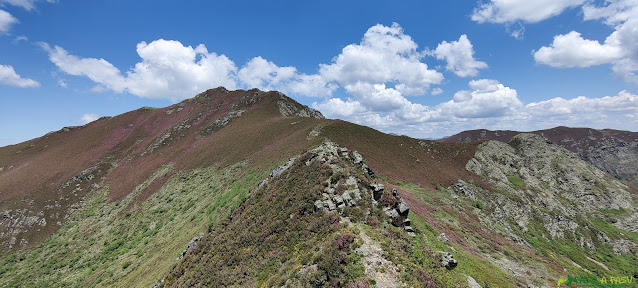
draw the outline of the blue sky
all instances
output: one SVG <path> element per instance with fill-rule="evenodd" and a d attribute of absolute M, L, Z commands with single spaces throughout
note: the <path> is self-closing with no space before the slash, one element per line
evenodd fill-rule
<path fill-rule="evenodd" d="M 391 1 L 130 1 L 0 0 L 0 146 L 18 143 L 67 126 L 82 125 L 101 116 L 113 116 L 144 106 L 163 107 L 191 97 L 203 90 L 220 86 L 236 89 L 280 90 L 302 103 L 320 110 L 328 117 L 342 119 L 373 127 L 382 131 L 422 138 L 441 138 L 472 128 L 534 130 L 562 125 L 638 131 L 638 0 L 591 1 L 585 0 Z"/>

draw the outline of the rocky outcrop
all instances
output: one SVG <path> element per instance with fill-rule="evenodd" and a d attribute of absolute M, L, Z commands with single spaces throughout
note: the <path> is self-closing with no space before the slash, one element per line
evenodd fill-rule
<path fill-rule="evenodd" d="M 359 207 L 368 205 L 359 205 L 364 202 L 379 206 L 394 226 L 402 228 L 411 236 L 415 236 L 415 230 L 410 226 L 411 222 L 408 216 L 410 207 L 395 188 L 390 192 L 386 191 L 384 184 L 373 181 L 375 173 L 364 163 L 362 155 L 356 151 L 351 152 L 346 148 L 338 145 L 326 139 L 321 145 L 309 151 L 310 155 L 306 156 L 304 164 L 309 167 L 316 161 L 331 168 L 331 176 L 323 182 L 323 188 L 320 198 L 313 203 L 315 211 L 336 211 L 342 213 L 346 207 Z M 268 179 L 262 180 L 258 185 L 258 190 L 268 183 L 271 179 L 280 175 L 295 163 L 298 157 L 293 157 L 283 164 L 275 168 L 269 175 Z M 366 215 L 371 212 L 368 210 Z"/>
<path fill-rule="evenodd" d="M 320 112 L 316 110 L 300 104 L 291 99 L 283 94 L 284 93 L 279 92 L 280 98 L 277 102 L 278 107 L 281 114 L 286 117 L 291 116 L 295 116 L 302 117 L 311 118 L 326 119 Z"/>
<path fill-rule="evenodd" d="M 458 261 L 455 259 L 454 258 L 452 254 L 448 252 L 439 252 L 439 253 L 441 256 L 440 264 L 447 269 L 450 270 L 454 269 L 458 264 Z"/>
<path fill-rule="evenodd" d="M 636 195 L 630 192 L 630 187 L 583 161 L 573 153 L 535 134 L 518 134 L 508 144 L 496 141 L 487 141 L 477 147 L 475 157 L 467 163 L 466 168 L 482 177 L 494 186 L 488 191 L 472 183 L 460 180 L 449 187 L 454 197 L 478 203 L 479 219 L 489 227 L 507 236 L 514 242 L 524 245 L 530 245 L 522 238 L 531 227 L 546 240 L 569 237 L 575 239 L 580 247 L 591 250 L 596 249 L 596 245 L 618 246 L 613 250 L 619 253 L 637 251 L 638 243 L 628 244 L 629 240 L 622 236 L 611 240 L 587 219 L 596 218 L 610 222 L 620 229 L 630 230 L 632 219 L 636 219 Z M 622 211 L 612 215 L 605 211 Z M 595 242 L 591 235 L 599 235 Z"/>
<path fill-rule="evenodd" d="M 182 259 L 186 254 L 194 249 L 196 249 L 198 241 L 199 242 L 203 238 L 204 234 L 202 233 L 200 233 L 189 241 L 185 248 L 180 254 L 180 258 L 179 256 L 177 260 Z"/>
<path fill-rule="evenodd" d="M 574 153 L 584 161 L 605 172 L 617 178 L 629 182 L 638 188 L 638 132 L 633 132 L 607 129 L 601 130 L 586 128 L 555 127 L 555 128 L 530 132 L 540 136 Z M 453 136 L 439 140 L 443 142 L 454 142 L 465 143 L 484 140 L 495 140 L 503 142 L 508 142 L 515 136 L 521 133 L 517 131 L 501 130 L 493 131 L 481 129 L 465 131 Z"/>

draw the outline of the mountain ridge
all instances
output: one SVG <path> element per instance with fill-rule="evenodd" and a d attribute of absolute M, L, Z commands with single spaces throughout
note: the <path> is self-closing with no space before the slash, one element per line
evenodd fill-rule
<path fill-rule="evenodd" d="M 633 275 L 638 235 L 634 224 L 638 190 L 611 178 L 578 158 L 575 154 L 543 139 L 523 134 L 508 142 L 445 143 L 391 135 L 340 120 L 324 119 L 323 115 L 275 91 L 243 90 L 229 91 L 221 86 L 165 108 L 142 108 L 81 126 L 63 129 L 20 144 L 0 148 L 0 244 L 0 286 L 162 286 L 216 285 L 314 287 L 370 287 L 376 285 L 427 287 L 453 287 L 473 285 L 548 287 L 567 274 Z M 582 210 L 581 196 L 600 204 Z M 541 201 L 545 194 L 554 196 L 554 202 Z M 207 278 L 212 268 L 219 276 L 215 279 Z"/>

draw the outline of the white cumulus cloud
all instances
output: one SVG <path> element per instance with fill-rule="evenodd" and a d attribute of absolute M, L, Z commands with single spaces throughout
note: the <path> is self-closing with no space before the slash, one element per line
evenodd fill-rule
<path fill-rule="evenodd" d="M 509 23 L 519 21 L 523 21 L 529 23 L 533 23 L 541 21 L 560 14 L 566 9 L 579 6 L 588 0 L 536 0 L 532 1 L 526 0 L 492 0 L 488 3 L 482 4 L 474 10 L 471 16 L 471 20 L 481 23 L 489 22 L 490 23 Z"/>
<path fill-rule="evenodd" d="M 567 34 L 555 36 L 551 45 L 542 47 L 537 51 L 533 52 L 536 62 L 554 67 L 588 67 L 612 62 L 622 58 L 624 52 L 612 36 L 608 37 L 603 45 L 597 41 L 584 39 L 579 32 L 572 31 Z"/>
<path fill-rule="evenodd" d="M 141 59 L 134 67 L 125 73 L 104 59 L 90 58 L 81 58 L 71 54 L 61 47 L 57 46 L 52 48 L 46 43 L 40 44 L 49 54 L 49 58 L 61 71 L 73 75 L 87 77 L 105 88 L 118 92 L 128 92 L 139 97 L 152 98 L 166 98 L 175 101 L 186 98 L 211 87 L 224 86 L 233 90 L 237 87 L 235 76 L 237 69 L 234 63 L 225 56 L 214 53 L 209 53 L 204 45 L 200 45 L 194 48 L 190 46 L 184 46 L 179 42 L 160 39 L 150 43 L 140 42 L 137 46 L 137 52 Z"/>
<path fill-rule="evenodd" d="M 98 114 L 91 113 L 87 113 L 89 114 L 83 114 L 80 119 L 80 121 L 84 124 L 86 124 L 94 121 L 100 118 Z"/>
<path fill-rule="evenodd" d="M 403 30 L 397 23 L 390 26 L 378 24 L 368 29 L 359 44 L 349 44 L 328 64 L 319 64 L 318 73 L 312 74 L 301 73 L 293 66 L 281 67 L 261 57 L 254 57 L 238 69 L 234 62 L 225 56 L 210 52 L 201 44 L 194 48 L 175 41 L 160 39 L 150 43 L 142 42 L 137 45 L 137 52 L 142 60 L 127 71 L 123 71 L 104 59 L 79 57 L 58 46 L 52 47 L 44 42 L 40 44 L 49 54 L 49 59 L 62 71 L 68 74 L 87 77 L 99 85 L 94 91 L 108 89 L 119 93 L 127 92 L 140 97 L 153 98 L 167 98 L 174 101 L 185 98 L 211 87 L 224 86 L 229 89 L 254 87 L 266 90 L 279 90 L 287 93 L 312 97 L 331 97 L 337 89 L 342 88 L 357 97 L 361 97 L 361 87 L 384 87 L 378 96 L 394 92 L 394 100 L 406 101 L 403 95 L 410 96 L 425 95 L 432 84 L 440 84 L 444 78 L 440 72 L 430 68 L 421 60 L 428 55 L 425 51 L 417 51 L 418 45 Z M 455 73 L 474 74 L 473 70 L 483 67 L 484 62 L 476 61 L 465 64 L 450 58 L 468 59 L 463 53 L 468 53 L 471 60 L 473 54 L 471 43 L 462 36 L 451 53 L 445 57 L 450 61 L 456 61 L 454 65 Z M 367 99 L 356 99 L 363 102 Z"/>
<path fill-rule="evenodd" d="M 12 66 L 8 65 L 0 65 L 0 83 L 6 85 L 20 87 L 39 87 L 40 83 L 32 79 L 24 78 L 17 74 Z"/>
<path fill-rule="evenodd" d="M 343 100 L 339 98 L 331 98 L 321 103 L 314 102 L 313 107 L 322 111 L 327 117 L 334 118 L 347 118 L 356 115 L 360 115 L 366 113 L 367 109 L 359 102 L 351 99 Z"/>
<path fill-rule="evenodd" d="M 12 25 L 18 22 L 16 18 L 6 11 L 0 9 L 0 35 L 8 33 L 11 28 Z"/>
<path fill-rule="evenodd" d="M 471 80 L 469 83 L 470 90 L 464 90 L 458 91 L 450 101 L 440 104 L 439 107 L 445 114 L 450 114 L 458 118 L 475 118 L 498 117 L 508 115 L 513 115 L 523 105 L 518 98 L 517 90 L 505 86 L 496 80 L 490 79 Z"/>
<path fill-rule="evenodd" d="M 449 42 L 444 41 L 438 45 L 436 49 L 431 52 L 438 59 L 447 61 L 446 69 L 454 73 L 460 77 L 476 76 L 479 69 L 483 69 L 488 67 L 487 63 L 474 59 L 474 52 L 472 44 L 465 34 L 460 36 L 459 41 L 453 41 Z"/>
<path fill-rule="evenodd" d="M 393 23 L 390 27 L 378 24 L 368 29 L 360 43 L 347 45 L 338 56 L 336 56 L 330 64 L 321 64 L 319 74 L 327 83 L 333 82 L 343 87 L 361 82 L 376 84 L 396 83 L 395 88 L 405 95 L 424 95 L 431 85 L 441 83 L 444 78 L 440 72 L 428 68 L 428 65 L 421 61 L 425 53 L 417 51 L 418 46 L 409 35 L 404 34 L 403 29 L 397 23 Z"/>
<path fill-rule="evenodd" d="M 294 77 L 297 72 L 296 67 L 279 67 L 272 62 L 266 60 L 261 57 L 256 57 L 252 59 L 239 70 L 238 76 L 241 81 L 250 87 L 258 88 L 264 90 L 273 90 L 273 87 L 289 80 Z"/>
<path fill-rule="evenodd" d="M 638 39 L 638 1 L 632 0 L 606 1 L 602 7 L 589 3 L 582 7 L 584 20 L 600 20 L 615 30 L 601 43 L 595 40 L 584 39 L 579 32 L 573 31 L 564 35 L 557 35 L 549 46 L 544 46 L 534 52 L 535 60 L 540 63 L 555 67 L 587 67 L 610 63 L 614 72 L 617 76 L 625 81 L 638 84 Z"/>
<path fill-rule="evenodd" d="M 541 116 L 580 115 L 587 115 L 595 117 L 610 113 L 619 113 L 624 114 L 628 112 L 638 113 L 638 96 L 622 90 L 617 96 L 607 96 L 599 98 L 589 98 L 581 96 L 571 99 L 566 99 L 559 97 L 544 101 L 527 104 L 526 108 L 528 112 L 534 115 Z"/>
<path fill-rule="evenodd" d="M 521 111 L 524 106 L 518 98 L 516 90 L 506 86 L 496 80 L 488 79 L 470 80 L 468 90 L 462 90 L 456 93 L 453 99 L 434 106 L 429 106 L 413 102 L 404 97 L 399 91 L 381 84 L 372 85 L 363 82 L 346 86 L 346 90 L 357 98 L 344 100 L 337 98 L 332 98 L 320 103 L 313 103 L 313 107 L 320 110 L 328 117 L 336 117 L 388 131 L 403 131 L 407 134 L 418 137 L 429 137 L 434 135 L 419 135 L 427 130 L 431 132 L 446 133 L 445 130 L 461 125 L 476 125 L 486 118 L 492 121 L 521 117 Z M 431 127 L 440 127 L 435 130 Z"/>

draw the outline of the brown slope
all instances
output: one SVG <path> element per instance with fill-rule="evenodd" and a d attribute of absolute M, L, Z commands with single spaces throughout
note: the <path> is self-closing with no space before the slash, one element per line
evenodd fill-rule
<path fill-rule="evenodd" d="M 319 139 L 307 140 L 308 134 L 316 124 L 326 120 L 312 118 L 286 117 L 281 114 L 291 115 L 316 116 L 313 112 L 280 93 L 255 90 L 228 91 L 222 87 L 201 93 L 196 97 L 162 109 L 144 108 L 110 118 L 103 118 L 81 127 L 68 128 L 16 145 L 0 148 L 0 206 L 0 212 L 3 216 L 0 223 L 0 245 L 7 247 L 17 246 L 23 240 L 31 244 L 45 238 L 56 230 L 66 217 L 95 185 L 103 181 L 109 188 L 109 198 L 115 202 L 123 199 L 164 165 L 171 165 L 174 170 L 188 170 L 196 167 L 223 166 L 246 160 L 252 160 L 254 168 L 270 167 L 308 147 L 318 143 Z M 142 201 L 159 189 L 172 173 L 157 178 L 135 198 Z"/>
<path fill-rule="evenodd" d="M 322 135 L 331 139 L 340 145 L 356 150 L 362 154 L 373 171 L 393 179 L 413 182 L 424 188 L 434 189 L 437 183 L 446 187 L 459 179 L 472 179 L 482 184 L 480 178 L 465 169 L 465 165 L 474 155 L 476 143 L 443 143 L 432 141 L 415 139 L 404 136 L 389 135 L 370 128 L 342 121 L 335 121 L 323 128 Z"/>

